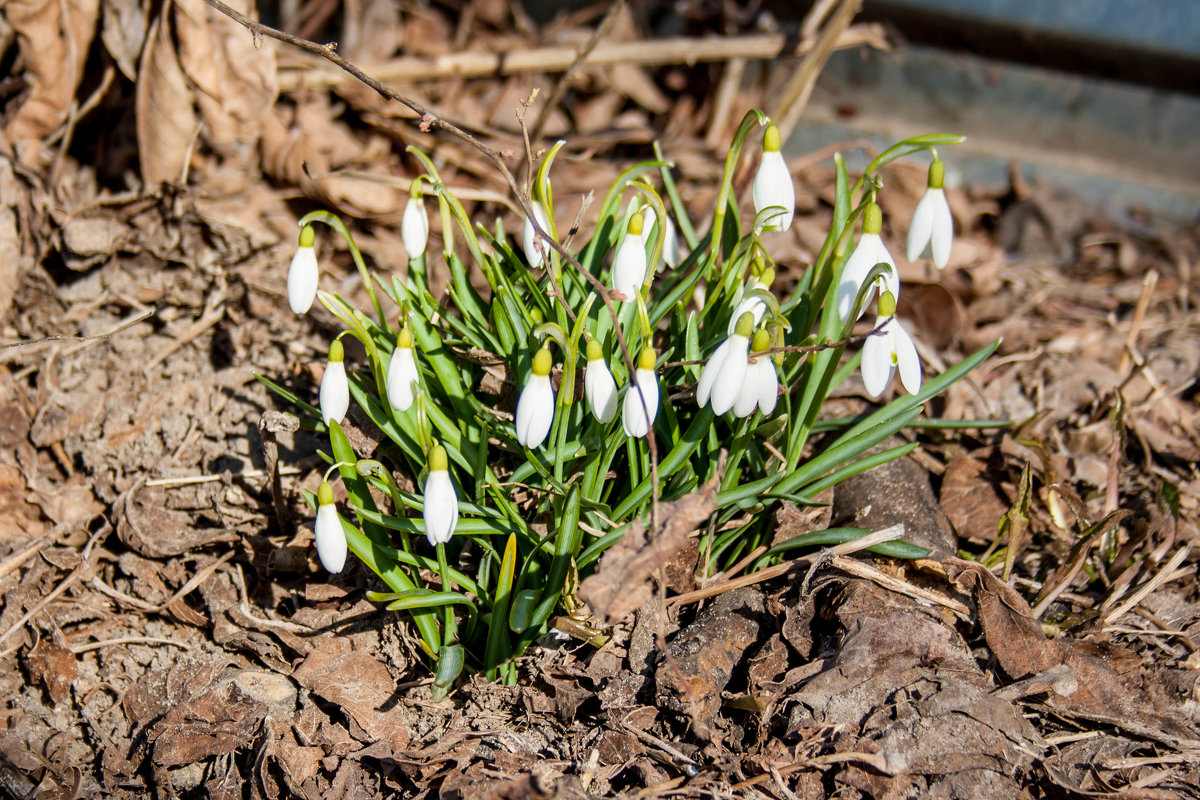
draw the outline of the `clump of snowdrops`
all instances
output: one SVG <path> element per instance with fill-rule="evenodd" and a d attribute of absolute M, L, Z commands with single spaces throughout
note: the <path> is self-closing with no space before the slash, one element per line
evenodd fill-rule
<path fill-rule="evenodd" d="M 879 169 L 897 158 L 930 151 L 929 188 L 910 225 L 907 255 L 945 265 L 952 243 L 952 222 L 942 189 L 943 167 L 933 148 L 962 140 L 954 135 L 928 135 L 905 140 L 878 156 L 853 185 L 839 156 L 833 224 L 817 259 L 786 298 L 775 296 L 771 237 L 791 226 L 796 196 L 777 130 L 760 112 L 750 112 L 732 141 L 715 207 L 701 237 L 680 201 L 668 164 L 660 158 L 627 168 L 598 205 L 592 238 L 564 249 L 559 243 L 570 223 L 557 217 L 550 175 L 561 141 L 539 163 L 521 236 L 474 224 L 424 153 L 409 148 L 428 170 L 415 183 L 400 226 L 409 261 L 407 272 L 370 271 L 341 220 L 323 210 L 306 215 L 288 278 L 289 304 L 305 314 L 317 298 L 346 328 L 331 344 L 317 408 L 265 380 L 310 416 L 309 427 L 328 432 L 330 469 L 314 497 L 316 550 L 324 569 L 339 573 L 351 551 L 391 589 L 369 595 L 389 609 L 408 612 L 435 671 L 435 696 L 444 695 L 463 668 L 514 681 L 514 659 L 552 626 L 602 643 L 574 589 L 635 519 L 655 528 L 658 502 L 679 499 L 719 473 L 717 508 L 701 538 L 703 567 L 716 572 L 771 541 L 770 506 L 783 500 L 812 505 L 820 492 L 853 475 L 911 452 L 915 442 L 869 452 L 921 417 L 923 404 L 988 356 L 993 344 L 937 377 L 924 376 L 912 338 L 894 314 L 901 288 L 894 262 L 880 238 Z M 313 223 L 326 223 L 344 238 L 371 298 L 369 313 L 319 287 Z M 904 392 L 866 417 L 822 418 L 824 398 L 859 369 L 868 393 L 882 397 L 898 373 Z M 356 453 L 341 425 L 352 402 L 387 438 L 375 454 Z M 840 529 L 810 534 L 766 549 L 752 567 L 767 565 L 792 548 L 844 541 L 866 532 Z M 746 228 L 732 181 L 743 156 L 759 160 L 752 184 L 753 222 Z M 423 182 L 436 202 L 444 230 L 441 254 L 427 254 L 429 226 Z M 451 277 L 444 298 L 431 295 L 426 270 L 434 257 L 444 258 Z M 857 322 L 873 307 L 875 325 L 860 347 L 847 347 Z M 367 361 L 348 366 L 340 336 L 358 339 Z M 925 552 L 901 541 L 875 547 L 884 554 L 909 558 Z M 339 509 L 329 480 L 336 474 L 349 498 Z M 475 266 L 488 284 L 482 292 L 467 278 Z M 808 446 L 815 433 L 825 437 L 819 451 Z"/>

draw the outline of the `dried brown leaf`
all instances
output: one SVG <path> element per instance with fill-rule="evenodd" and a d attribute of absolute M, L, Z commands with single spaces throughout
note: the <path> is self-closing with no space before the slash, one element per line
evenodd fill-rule
<path fill-rule="evenodd" d="M 715 499 L 724 464 L 723 458 L 716 475 L 695 492 L 672 503 L 658 504 L 659 530 L 649 538 L 645 526 L 639 521 L 631 522 L 621 539 L 601 557 L 597 571 L 582 582 L 578 594 L 590 607 L 596 619 L 605 626 L 623 618 L 649 601 L 652 595 L 651 579 L 654 573 L 686 546 L 688 537 L 717 509 Z"/>
<path fill-rule="evenodd" d="M 300 684 L 329 702 L 339 705 L 362 729 L 367 739 L 387 741 L 395 754 L 408 747 L 410 736 L 397 708 L 388 711 L 394 680 L 384 664 L 365 652 L 348 650 L 349 645 L 342 639 L 327 637 L 303 662 L 293 676 Z"/>
<path fill-rule="evenodd" d="M 16 142 L 28 139 L 39 140 L 51 133 L 66 120 L 82 75 L 99 15 L 100 0 L 75 0 L 67 4 L 53 0 L 9 0 L 4 7 L 5 19 L 15 32 L 25 70 L 22 77 L 32 87 L 29 96 L 9 121 L 4 132 L 9 141 Z M 33 167 L 37 159 L 27 159 Z M 38 153 L 35 147 L 29 155 Z"/>
<path fill-rule="evenodd" d="M 193 138 L 197 131 L 197 119 L 186 77 L 174 45 L 171 1 L 167 0 L 158 18 L 151 23 L 138 71 L 139 79 L 136 85 L 136 123 L 141 174 L 144 183 L 153 184 L 182 180 L 187 166 Z"/>
<path fill-rule="evenodd" d="M 38 643 L 25 657 L 25 664 L 33 680 L 43 685 L 52 701 L 57 704 L 65 702 L 69 695 L 71 682 L 78 676 L 78 666 L 75 653 L 43 636 Z"/>
<path fill-rule="evenodd" d="M 143 4 L 137 0 L 102 0 L 102 24 L 101 37 L 106 49 L 126 78 L 136 83 L 137 77 L 137 61 L 146 40 L 147 26 Z"/>

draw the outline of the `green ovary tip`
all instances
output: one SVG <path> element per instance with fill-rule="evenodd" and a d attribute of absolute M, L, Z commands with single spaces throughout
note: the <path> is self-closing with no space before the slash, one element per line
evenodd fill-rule
<path fill-rule="evenodd" d="M 874 234 L 878 235 L 882 229 L 882 216 L 881 211 L 878 205 L 874 203 L 869 203 L 863 213 L 863 227 L 862 229 L 864 234 Z"/>
<path fill-rule="evenodd" d="M 440 445 L 435 445 L 430 451 L 428 458 L 428 467 L 430 472 L 445 471 L 448 469 L 448 459 L 446 451 L 444 447 Z"/>
<path fill-rule="evenodd" d="M 773 124 L 769 124 L 764 134 L 763 141 L 763 148 L 764 152 L 777 152 L 781 150 L 781 136 L 777 127 Z"/>
<path fill-rule="evenodd" d="M 551 355 L 548 349 L 543 346 L 534 357 L 532 366 L 532 370 L 535 375 L 542 376 L 546 376 L 550 374 L 552 363 Z"/>

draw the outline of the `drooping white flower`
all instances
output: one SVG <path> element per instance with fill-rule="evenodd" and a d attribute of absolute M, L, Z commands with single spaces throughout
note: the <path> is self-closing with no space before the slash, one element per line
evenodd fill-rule
<path fill-rule="evenodd" d="M 642 213 L 635 213 L 630 219 L 627 228 L 626 235 L 619 244 L 613 259 L 612 272 L 612 289 L 623 297 L 624 302 L 633 302 L 645 282 L 647 275 L 647 260 L 644 234 L 644 221 Z"/>
<path fill-rule="evenodd" d="M 523 235 L 523 248 L 529 267 L 537 267 L 542 265 L 547 244 L 539 241 L 540 237 L 537 233 L 531 220 L 527 217 L 524 222 Z M 532 204 L 534 216 L 539 227 L 548 234 L 553 235 L 548 215 L 544 206 L 539 200 L 533 199 Z"/>
<path fill-rule="evenodd" d="M 922 379 L 920 362 L 915 343 L 894 315 L 895 301 L 890 294 L 884 293 L 880 299 L 880 315 L 876 321 L 876 327 L 883 326 L 880 333 L 869 336 L 863 346 L 861 365 L 861 372 L 866 390 L 873 398 L 878 397 L 888 388 L 898 368 L 904 389 L 913 395 L 919 391 Z"/>
<path fill-rule="evenodd" d="M 387 399 L 394 410 L 401 412 L 408 410 L 414 402 L 416 387 L 419 381 L 419 375 L 412 348 L 412 338 L 410 330 L 405 326 L 398 336 L 396 348 L 393 352 L 388 368 L 386 383 Z"/>
<path fill-rule="evenodd" d="M 347 541 L 334 501 L 332 486 L 327 482 L 321 482 L 317 493 L 318 507 L 314 528 L 316 550 L 322 566 L 330 573 L 338 573 L 343 569 L 347 554 Z"/>
<path fill-rule="evenodd" d="M 544 347 L 535 355 L 530 376 L 518 399 L 515 418 L 517 440 L 522 446 L 532 449 L 536 448 L 544 442 L 550 430 L 554 414 L 555 396 L 550 377 L 552 362 L 549 350 Z"/>
<path fill-rule="evenodd" d="M 349 405 L 349 393 L 348 380 L 344 362 L 344 351 L 340 340 L 334 339 L 329 348 L 329 360 L 322 379 L 319 391 L 319 403 L 323 420 L 327 426 L 331 419 L 340 424 L 345 418 Z"/>
<path fill-rule="evenodd" d="M 754 323 L 752 313 L 746 312 L 741 315 L 734 331 L 716 350 L 705 365 L 696 388 L 696 402 L 701 408 L 710 403 L 714 414 L 720 416 L 734 407 L 742 387 L 748 365 L 750 338 Z"/>
<path fill-rule="evenodd" d="M 418 182 L 414 182 L 413 189 L 403 212 L 401 222 L 401 237 L 404 248 L 410 260 L 418 258 L 424 255 L 427 247 L 429 231 L 429 221 L 423 195 L 420 191 Z"/>
<path fill-rule="evenodd" d="M 306 225 L 302 228 L 299 238 L 299 245 L 290 263 L 287 282 L 289 304 L 294 313 L 305 314 L 311 307 L 316 297 L 319 280 L 319 268 L 315 251 L 315 232 L 311 226 Z"/>
<path fill-rule="evenodd" d="M 931 252 L 934 264 L 942 270 L 948 262 L 953 240 L 953 219 L 943 187 L 944 177 L 944 163 L 936 159 L 930 164 L 927 190 L 916 207 L 908 231 L 906 254 L 910 263 Z"/>
<path fill-rule="evenodd" d="M 746 285 L 742 298 L 736 306 L 728 324 L 727 335 L 732 335 L 742 314 L 750 312 L 753 316 L 754 326 L 760 322 L 767 308 L 766 302 L 760 297 L 751 295 L 755 290 L 770 290 L 775 278 L 775 273 L 773 269 L 767 268 L 759 274 L 752 276 L 750 280 Z"/>
<path fill-rule="evenodd" d="M 454 532 L 459 516 L 459 506 L 456 492 L 448 472 L 448 460 L 445 448 L 436 444 L 431 450 L 428 459 L 428 473 L 424 487 L 423 514 L 427 539 L 434 546 L 449 542 Z"/>
<path fill-rule="evenodd" d="M 593 338 L 587 344 L 587 364 L 584 377 L 584 390 L 589 409 L 594 417 L 602 424 L 607 424 L 615 418 L 617 410 L 617 385 L 604 359 L 602 348 L 597 340 Z"/>
<path fill-rule="evenodd" d="M 795 207 L 795 191 L 791 175 L 786 163 L 781 154 L 781 136 L 775 125 L 769 124 L 764 134 L 762 157 L 752 183 L 752 193 L 756 215 L 771 207 L 774 215 L 769 218 L 766 230 L 789 230 L 793 219 Z"/>
<path fill-rule="evenodd" d="M 756 407 L 765 415 L 771 414 L 776 406 L 778 395 L 778 380 L 772 358 L 768 354 L 749 359 L 742 385 L 732 410 L 736 417 L 745 418 L 752 415 Z M 755 334 L 751 344 L 751 352 L 760 352 L 768 349 L 770 345 L 770 337 L 767 331 L 759 330 Z"/>
<path fill-rule="evenodd" d="M 875 288 L 892 293 L 893 297 L 899 297 L 900 285 L 893 258 L 881 240 L 882 217 L 878 206 L 871 202 L 863 213 L 863 232 L 858 244 L 845 265 L 836 293 L 837 312 L 843 323 L 850 317 L 857 294 L 872 269 L 879 263 L 887 263 L 890 267 L 876 283 Z M 857 309 L 855 319 L 860 319 L 868 303 L 864 302 L 863 306 Z M 865 299 L 870 301 L 870 292 Z"/>
<path fill-rule="evenodd" d="M 628 437 L 645 437 L 650 433 L 656 418 L 660 400 L 658 383 L 655 371 L 656 352 L 650 347 L 646 347 L 640 353 L 634 379 L 628 387 L 623 401 L 622 412 L 623 429 Z"/>
<path fill-rule="evenodd" d="M 681 254 L 676 226 L 668 215 L 663 222 L 664 228 L 664 234 L 662 259 L 665 264 L 672 268 L 678 267 L 681 262 Z"/>

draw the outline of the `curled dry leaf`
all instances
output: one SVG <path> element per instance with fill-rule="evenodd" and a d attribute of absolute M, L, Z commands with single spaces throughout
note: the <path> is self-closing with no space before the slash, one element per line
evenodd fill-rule
<path fill-rule="evenodd" d="M 174 47 L 170 10 L 168 2 L 159 17 L 151 24 L 139 68 L 139 80 L 136 85 L 136 124 L 141 174 L 145 183 L 154 184 L 181 179 L 187 164 L 192 138 L 196 129 L 196 117 L 185 76 Z"/>
<path fill-rule="evenodd" d="M 1096 721 L 1103 721 L 1174 746 L 1200 747 L 1195 731 L 1155 712 L 1153 703 L 1139 689 L 1145 673 L 1136 667 L 1119 672 L 1114 666 L 1126 652 L 1114 647 L 1106 652 L 1085 642 L 1077 644 L 1048 640 L 1023 597 L 980 564 L 949 557 L 943 561 L 949 578 L 975 596 L 979 620 L 988 646 L 1007 675 L 1015 680 L 1034 678 L 1045 685 L 1050 703 L 1065 713 Z M 1073 680 L 1061 670 L 1062 665 L 1073 671 Z M 1068 697 L 1058 694 L 1058 688 L 1072 691 Z"/>
<path fill-rule="evenodd" d="M 137 85 L 137 127 L 143 179 L 148 183 L 182 180 L 186 172 L 195 137 L 202 132 L 208 145 L 220 155 L 244 165 L 257 154 L 254 145 L 260 137 L 264 109 L 272 107 L 277 95 L 275 61 L 272 48 L 255 48 L 252 37 L 236 23 L 213 10 L 202 0 L 176 0 L 166 3 L 148 33 Z M 232 3 L 240 12 L 254 14 L 251 4 L 244 1 Z"/>
<path fill-rule="evenodd" d="M 82 74 L 99 15 L 100 0 L 74 0 L 68 4 L 53 0 L 10 0 L 4 7 L 5 18 L 16 35 L 25 69 L 22 77 L 32 87 L 29 96 L 9 121 L 3 132 L 9 141 L 39 140 L 48 135 L 66 120 Z M 34 149 L 26 160 L 33 160 Z"/>

